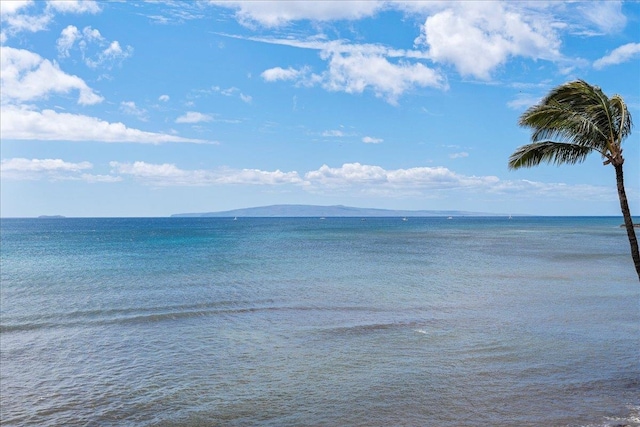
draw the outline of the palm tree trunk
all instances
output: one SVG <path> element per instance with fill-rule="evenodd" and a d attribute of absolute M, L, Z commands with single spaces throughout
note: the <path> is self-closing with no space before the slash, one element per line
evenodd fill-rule
<path fill-rule="evenodd" d="M 621 209 L 631 249 L 631 253 L 633 261 L 634 262 L 636 271 L 640 281 L 640 253 L 638 248 L 638 244 L 632 219 L 624 187 L 623 172 L 622 164 L 615 164 L 614 166 L 616 173 L 617 186 Z"/>

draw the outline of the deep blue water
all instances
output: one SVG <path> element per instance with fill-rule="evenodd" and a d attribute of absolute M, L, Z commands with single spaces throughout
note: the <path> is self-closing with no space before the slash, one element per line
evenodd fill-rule
<path fill-rule="evenodd" d="M 0 259 L 0 419 L 3 426 L 544 426 L 640 426 L 640 287 L 629 254 L 629 245 L 620 218 L 501 218 L 366 218 L 237 218 L 69 219 L 1 219 Z"/>

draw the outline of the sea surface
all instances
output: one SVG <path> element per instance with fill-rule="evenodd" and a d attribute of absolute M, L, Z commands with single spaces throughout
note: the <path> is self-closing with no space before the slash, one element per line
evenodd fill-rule
<path fill-rule="evenodd" d="M 0 422 L 4 426 L 472 426 L 640 426 L 640 289 L 621 218 L 564 217 L 458 218 L 249 218 L 1 219 Z"/>

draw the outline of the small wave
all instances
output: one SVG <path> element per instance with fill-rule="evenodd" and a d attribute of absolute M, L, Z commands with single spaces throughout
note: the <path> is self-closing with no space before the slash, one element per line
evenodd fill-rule
<path fill-rule="evenodd" d="M 44 329 L 81 327 L 104 326 L 118 324 L 151 323 L 182 320 L 192 318 L 212 316 L 230 316 L 262 312 L 291 311 L 299 312 L 314 311 L 335 311 L 339 312 L 360 311 L 378 311 L 374 308 L 358 307 L 295 306 L 259 305 L 263 303 L 273 303 L 272 301 L 259 301 L 256 305 L 241 307 L 242 303 L 227 301 L 185 305 L 97 310 L 75 311 L 69 313 L 18 319 L 14 319 L 12 323 L 0 324 L 0 332 L 5 333 L 30 331 Z M 367 328 L 384 328 L 389 325 L 372 325 Z"/>

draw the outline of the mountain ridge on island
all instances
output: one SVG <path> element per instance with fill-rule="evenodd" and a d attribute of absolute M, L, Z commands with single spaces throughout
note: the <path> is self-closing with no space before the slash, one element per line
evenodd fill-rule
<path fill-rule="evenodd" d="M 224 211 L 200 213 L 180 213 L 171 215 L 171 217 L 438 217 L 461 216 L 508 216 L 508 214 L 463 211 L 453 210 L 399 210 L 372 208 L 363 208 L 340 205 L 323 206 L 309 205 L 281 204 L 265 206 L 237 209 Z"/>

